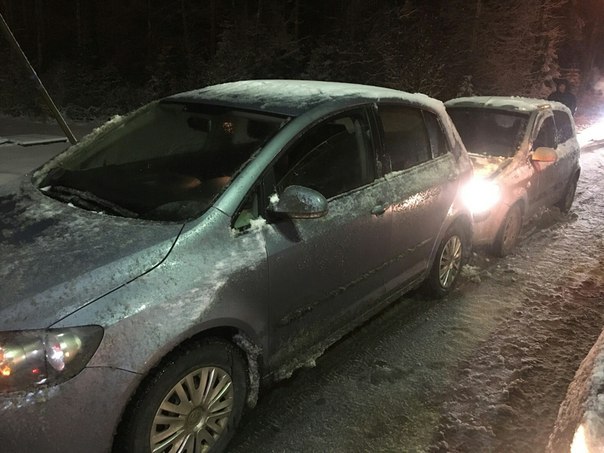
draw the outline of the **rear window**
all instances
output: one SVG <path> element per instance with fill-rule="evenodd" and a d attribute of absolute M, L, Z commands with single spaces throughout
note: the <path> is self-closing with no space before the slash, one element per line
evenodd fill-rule
<path fill-rule="evenodd" d="M 433 157 L 435 158 L 445 154 L 450 151 L 449 144 L 441 124 L 438 118 L 435 114 L 425 111 L 423 113 L 427 128 L 429 132 L 430 142 Z"/>
<path fill-rule="evenodd" d="M 430 160 L 432 156 L 432 150 L 421 110 L 400 106 L 379 106 L 379 115 L 383 129 L 385 153 L 390 160 L 392 172 L 406 169 Z"/>
<path fill-rule="evenodd" d="M 513 157 L 518 150 L 525 135 L 529 117 L 527 114 L 490 109 L 472 108 L 449 108 L 448 112 L 454 123 L 469 153 L 501 157 Z"/>

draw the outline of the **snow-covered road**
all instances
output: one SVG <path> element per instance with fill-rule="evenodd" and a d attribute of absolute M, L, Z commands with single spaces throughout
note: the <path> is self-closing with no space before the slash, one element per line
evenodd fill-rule
<path fill-rule="evenodd" d="M 243 420 L 242 426 L 233 443 L 232 452 L 357 452 L 406 452 L 410 451 L 467 452 L 540 452 L 545 449 L 561 403 L 579 365 L 601 333 L 604 321 L 604 150 L 592 148 L 582 156 L 582 173 L 574 207 L 568 217 L 549 211 L 525 228 L 523 239 L 515 254 L 499 260 L 479 253 L 465 270 L 464 283 L 445 301 L 425 300 L 418 294 L 407 297 L 330 349 L 317 363 L 316 368 L 300 370 L 294 377 L 266 393 L 256 409 Z"/>

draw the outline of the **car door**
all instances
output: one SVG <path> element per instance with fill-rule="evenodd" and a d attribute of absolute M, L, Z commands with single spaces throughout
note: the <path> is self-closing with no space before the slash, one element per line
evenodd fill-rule
<path fill-rule="evenodd" d="M 312 355 L 314 345 L 320 351 L 322 342 L 335 339 L 380 296 L 384 286 L 383 267 L 387 259 L 388 239 L 391 225 L 390 214 L 384 207 L 387 181 L 375 178 L 376 171 L 373 136 L 366 109 L 355 109 L 331 117 L 314 125 L 284 151 L 274 164 L 271 178 L 275 193 L 271 195 L 274 200 L 287 186 L 298 185 L 312 188 L 323 194 L 328 200 L 328 212 L 324 217 L 313 219 L 282 219 L 273 221 L 264 229 L 269 268 L 270 328 L 271 367 L 301 354 Z"/>
<path fill-rule="evenodd" d="M 566 111 L 558 110 L 553 110 L 554 120 L 556 128 L 557 155 L 558 157 L 558 173 L 554 188 L 556 195 L 554 202 L 559 200 L 562 196 L 572 176 L 578 168 L 578 163 L 580 155 L 580 149 L 577 141 L 572 118 Z"/>
<path fill-rule="evenodd" d="M 539 207 L 547 206 L 557 201 L 556 183 L 559 177 L 561 167 L 559 162 L 531 162 L 535 171 L 532 182 L 534 197 L 531 201 L 531 212 L 536 211 Z M 556 129 L 553 116 L 550 111 L 544 112 L 533 135 L 532 148 L 533 151 L 540 147 L 546 147 L 556 150 L 557 146 L 556 139 Z"/>
<path fill-rule="evenodd" d="M 456 166 L 455 157 L 450 151 L 450 147 L 437 116 L 430 112 L 407 106 L 386 104 L 378 106 L 378 114 L 382 130 L 385 158 L 385 177 L 388 182 L 389 194 L 388 202 L 392 211 L 392 235 L 390 239 L 391 266 L 387 269 L 388 287 L 393 288 L 403 286 L 423 275 L 429 264 L 429 258 L 456 193 L 460 175 Z"/>

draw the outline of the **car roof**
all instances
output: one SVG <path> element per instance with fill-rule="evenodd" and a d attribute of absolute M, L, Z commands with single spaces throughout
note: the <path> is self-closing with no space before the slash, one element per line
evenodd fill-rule
<path fill-rule="evenodd" d="M 257 110 L 289 116 L 297 116 L 315 107 L 329 102 L 338 101 L 342 104 L 357 104 L 364 101 L 374 102 L 387 100 L 400 101 L 437 111 L 444 110 L 442 102 L 422 94 L 405 92 L 387 88 L 365 85 L 334 82 L 303 80 L 248 80 L 215 85 L 174 95 L 164 99 L 166 101 L 199 103 L 219 105 L 244 109 Z"/>
<path fill-rule="evenodd" d="M 532 112 L 542 110 L 556 106 L 558 103 L 542 99 L 512 96 L 474 96 L 472 97 L 466 97 L 456 98 L 445 102 L 445 107 L 489 108 L 519 112 Z"/>

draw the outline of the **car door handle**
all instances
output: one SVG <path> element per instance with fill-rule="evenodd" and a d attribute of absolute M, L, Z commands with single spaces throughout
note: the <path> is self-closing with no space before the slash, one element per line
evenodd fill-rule
<path fill-rule="evenodd" d="M 383 215 L 389 207 L 390 205 L 386 203 L 382 203 L 384 204 L 379 204 L 373 207 L 371 211 L 372 215 L 377 215 L 375 216 Z"/>

